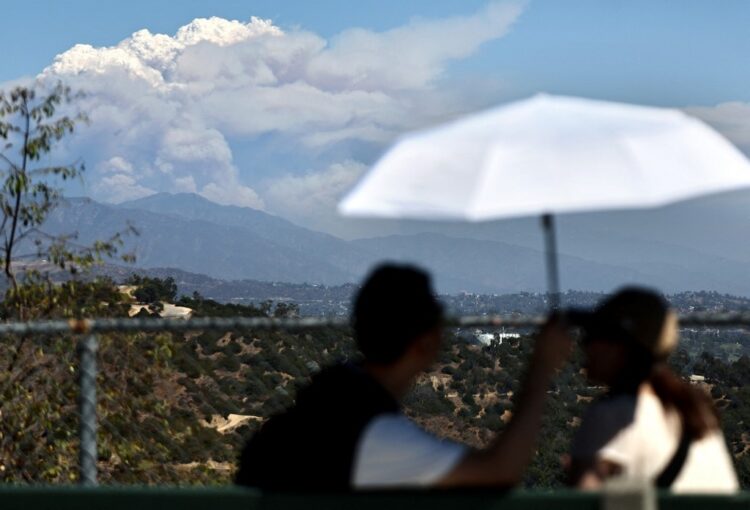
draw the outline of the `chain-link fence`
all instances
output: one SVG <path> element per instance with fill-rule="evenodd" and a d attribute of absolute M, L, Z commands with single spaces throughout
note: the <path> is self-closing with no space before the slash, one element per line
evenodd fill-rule
<path fill-rule="evenodd" d="M 151 319 L 116 319 L 0 324 L 0 334 L 7 348 L 0 360 L 6 365 L 2 377 L 0 476 L 7 481 L 36 483 L 127 484 L 220 484 L 230 482 L 240 446 L 265 418 L 292 403 L 296 389 L 324 365 L 357 356 L 347 322 L 341 319 L 293 318 L 239 318 Z M 457 376 L 470 385 L 481 386 L 480 371 L 498 369 L 489 356 L 461 365 L 455 352 L 446 356 L 441 369 L 428 377 L 410 402 L 417 419 L 464 413 L 475 421 L 461 433 L 482 442 L 481 419 L 502 419 L 515 383 L 510 372 L 493 387 L 466 398 L 455 391 Z M 503 329 L 528 333 L 541 324 L 542 317 L 457 317 L 447 322 L 452 332 Z M 749 327 L 750 313 L 695 314 L 682 317 L 683 328 Z M 572 401 L 587 400 L 587 395 L 572 394 Z M 449 430 L 453 425 L 440 422 Z"/>

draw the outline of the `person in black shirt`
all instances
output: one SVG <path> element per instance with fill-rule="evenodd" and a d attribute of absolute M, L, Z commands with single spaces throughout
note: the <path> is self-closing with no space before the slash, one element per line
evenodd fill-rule
<path fill-rule="evenodd" d="M 519 482 L 533 454 L 550 379 L 569 356 L 572 341 L 558 320 L 550 320 L 541 331 L 513 417 L 504 431 L 485 449 L 473 450 L 463 445 L 439 439 L 420 428 L 401 413 L 399 401 L 413 386 L 417 378 L 436 361 L 442 344 L 443 310 L 435 298 L 428 275 L 415 267 L 389 264 L 379 267 L 369 276 L 355 300 L 352 321 L 357 343 L 365 361 L 360 365 L 344 364 L 328 368 L 313 377 L 311 384 L 299 392 L 295 405 L 283 413 L 269 419 L 249 441 L 242 452 L 236 480 L 237 484 L 276 490 L 345 490 L 367 488 L 485 486 L 512 486 Z"/>

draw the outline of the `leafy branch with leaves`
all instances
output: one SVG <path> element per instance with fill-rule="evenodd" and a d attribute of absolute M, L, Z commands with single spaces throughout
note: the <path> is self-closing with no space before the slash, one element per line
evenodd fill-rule
<path fill-rule="evenodd" d="M 22 243 L 33 243 L 36 249 L 35 258 L 47 261 L 55 268 L 74 274 L 106 259 L 115 257 L 123 244 L 123 235 L 137 232 L 130 226 L 106 240 L 96 242 L 89 246 L 75 245 L 75 235 L 56 236 L 45 233 L 42 228 L 49 215 L 63 200 L 60 182 L 81 178 L 85 168 L 82 162 L 47 166 L 40 163 L 66 135 L 71 135 L 80 124 L 89 122 L 85 113 L 74 111 L 74 104 L 83 94 L 72 92 L 70 88 L 59 82 L 49 89 L 37 83 L 32 86 L 19 86 L 6 93 L 0 90 L 0 140 L 3 144 L 0 155 L 0 265 L 11 287 L 8 297 L 12 301 L 22 290 L 19 286 L 18 271 L 14 264 L 20 258 L 17 253 Z M 33 282 L 44 280 L 37 271 L 26 269 L 23 274 Z M 133 261 L 132 253 L 118 256 L 125 262 Z M 23 319 L 25 314 L 21 308 L 19 318 Z"/>
<path fill-rule="evenodd" d="M 76 243 L 77 234 L 53 235 L 43 230 L 51 212 L 63 202 L 63 182 L 82 178 L 85 167 L 79 160 L 68 164 L 44 164 L 55 159 L 55 150 L 65 137 L 72 135 L 80 124 L 88 122 L 86 115 L 75 111 L 75 101 L 82 97 L 60 82 L 51 87 L 36 83 L 0 92 L 0 268 L 8 282 L 8 290 L 0 305 L 0 319 L 37 320 L 53 318 L 127 316 L 128 305 L 114 283 L 107 279 L 54 281 L 52 272 L 62 272 L 73 276 L 108 258 L 117 257 L 126 262 L 134 260 L 132 254 L 117 254 L 123 245 L 123 236 L 135 232 L 131 226 L 105 240 L 83 246 Z M 75 413 L 75 338 L 69 335 L 39 336 L 20 335 L 3 337 L 0 356 L 0 480 L 29 481 L 75 481 L 76 422 Z M 33 259 L 28 265 L 19 263 L 26 258 Z"/>

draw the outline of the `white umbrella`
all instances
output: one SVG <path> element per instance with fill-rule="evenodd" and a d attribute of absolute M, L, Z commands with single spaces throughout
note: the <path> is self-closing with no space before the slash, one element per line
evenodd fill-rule
<path fill-rule="evenodd" d="M 551 303 L 556 307 L 559 291 L 553 214 L 601 209 L 653 207 L 701 195 L 750 186 L 750 163 L 733 145 L 704 123 L 678 110 L 649 107 L 569 97 L 539 95 L 501 106 L 430 129 L 404 136 L 380 159 L 339 205 L 340 212 L 346 216 L 478 221 L 530 215 L 542 215 L 545 234 Z"/>

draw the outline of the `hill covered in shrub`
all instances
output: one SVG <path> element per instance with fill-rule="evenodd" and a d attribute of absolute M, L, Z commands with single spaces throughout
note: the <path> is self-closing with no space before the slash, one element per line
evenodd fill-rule
<path fill-rule="evenodd" d="M 109 334 L 100 336 L 99 363 L 99 464 L 101 483 L 218 484 L 230 482 L 240 447 L 265 419 L 292 404 L 297 390 L 325 365 L 359 358 L 348 328 L 319 328 L 301 332 L 250 330 Z M 67 335 L 54 337 L 2 338 L 6 348 L 0 350 L 3 419 L 0 423 L 0 477 L 3 481 L 64 483 L 76 481 L 77 431 L 75 338 Z M 405 413 L 431 432 L 480 447 L 512 417 L 514 402 L 533 340 L 528 335 L 483 346 L 465 342 L 459 331 L 449 331 L 439 362 L 420 379 L 404 402 Z M 729 358 L 680 350 L 671 362 L 685 378 L 698 373 L 723 413 L 725 431 L 745 488 L 750 487 L 750 439 L 747 432 L 750 421 L 750 359 L 746 356 Z M 589 386 L 580 371 L 580 353 L 562 370 L 552 388 L 538 452 L 524 482 L 528 487 L 562 487 L 565 476 L 560 464 L 588 401 L 601 394 L 603 389 Z M 77 285 L 74 304 L 61 286 L 56 299 L 47 299 L 46 318 L 67 317 L 71 309 L 84 310 L 91 316 L 126 316 L 133 298 L 121 293 L 110 280 Z M 297 312 L 289 303 L 250 305 L 223 304 L 196 295 L 177 299 L 177 304 L 193 309 L 193 316 L 291 316 Z M 149 291 L 137 294 L 161 299 L 172 292 L 170 282 L 138 281 Z M 721 334 L 712 341 L 721 344 Z"/>

